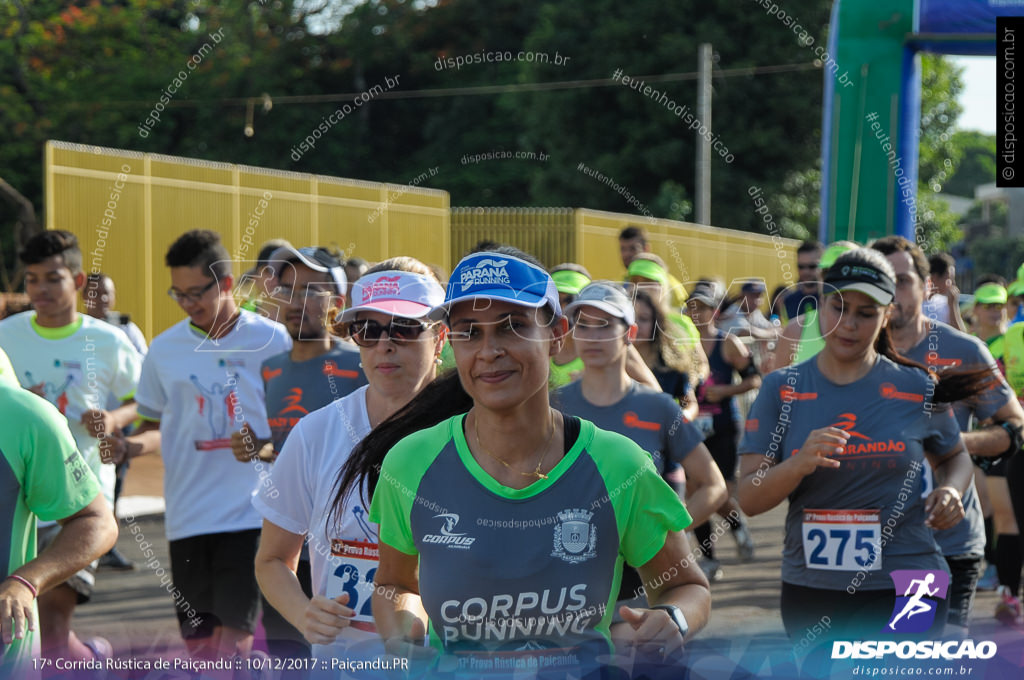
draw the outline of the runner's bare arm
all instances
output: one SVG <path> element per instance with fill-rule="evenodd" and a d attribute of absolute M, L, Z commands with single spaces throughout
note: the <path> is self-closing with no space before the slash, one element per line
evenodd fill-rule
<path fill-rule="evenodd" d="M 699 406 L 692 387 L 688 387 L 684 396 L 678 400 L 682 408 L 683 413 L 688 422 L 692 422 L 699 416 Z"/>
<path fill-rule="evenodd" d="M 84 412 L 81 417 L 81 422 L 92 437 L 99 438 L 104 435 L 125 428 L 137 419 L 137 406 L 134 399 L 128 399 L 115 409 L 111 410 L 91 409 Z"/>
<path fill-rule="evenodd" d="M 971 455 L 986 456 L 998 456 L 1005 452 L 1011 444 L 1009 433 L 999 423 L 1006 422 L 1015 427 L 1019 428 L 1024 427 L 1024 411 L 1017 399 L 1009 399 L 992 417 L 990 423 L 981 429 L 964 433 L 963 437 L 968 451 Z"/>
<path fill-rule="evenodd" d="M 708 401 L 717 402 L 729 397 L 743 394 L 753 389 L 759 388 L 761 384 L 761 377 L 757 372 L 752 372 L 737 384 L 717 384 L 709 385 L 705 391 L 705 397 Z M 723 351 L 725 360 L 737 371 L 742 372 L 749 367 L 753 359 L 749 351 L 737 337 L 730 334 L 725 337 Z"/>
<path fill-rule="evenodd" d="M 941 456 L 926 452 L 927 457 L 934 470 L 935 488 L 925 500 L 925 510 L 927 514 L 925 524 L 935 529 L 948 529 L 960 522 L 965 514 L 962 502 L 962 496 L 966 491 L 973 477 L 973 465 L 961 440 L 960 445 Z"/>
<path fill-rule="evenodd" d="M 97 495 L 89 504 L 76 513 L 60 521 L 62 528 L 52 543 L 35 558 L 14 571 L 12 576 L 0 581 L 0 636 L 7 645 L 13 637 L 23 638 L 26 630 L 34 630 L 36 626 L 33 616 L 33 601 L 36 596 L 61 583 L 115 545 L 118 530 L 114 516 L 102 495 Z M 30 583 L 36 590 L 35 594 L 24 582 Z"/>
<path fill-rule="evenodd" d="M 840 452 L 850 435 L 846 431 L 833 427 L 813 429 L 799 451 L 776 464 L 770 456 L 740 455 L 740 478 L 737 484 L 737 499 L 743 512 L 751 516 L 765 512 L 775 507 L 792 493 L 803 478 L 820 467 L 839 468 L 840 462 L 827 456 Z"/>
<path fill-rule="evenodd" d="M 626 371 L 627 375 L 634 380 L 642 384 L 657 390 L 661 392 L 661 387 L 653 373 L 643 360 L 635 346 L 630 344 L 627 348 Z"/>
<path fill-rule="evenodd" d="M 378 632 L 385 642 L 385 647 L 390 654 L 400 657 L 433 657 L 436 651 L 422 646 L 426 634 L 428 618 L 419 595 L 418 566 L 418 557 L 404 553 L 382 542 L 379 545 L 379 564 L 374 580 L 374 590 L 372 598 L 372 610 Z"/>
<path fill-rule="evenodd" d="M 674 605 L 681 610 L 689 627 L 686 640 L 690 639 L 705 627 L 710 616 L 711 600 L 708 582 L 694 560 L 688 558 L 689 548 L 684 532 L 668 532 L 664 546 L 652 559 L 638 568 L 650 605 Z M 626 631 L 628 639 L 619 637 L 617 641 L 635 644 L 655 643 L 665 648 L 664 656 L 670 656 L 681 647 L 685 641 L 679 633 L 679 629 L 666 611 L 659 609 L 636 609 L 622 606 L 619 612 L 632 629 Z"/>
<path fill-rule="evenodd" d="M 333 600 L 319 595 L 309 599 L 303 591 L 296 574 L 304 537 L 290 532 L 269 521 L 264 519 L 255 565 L 255 573 L 260 587 L 269 602 L 312 644 L 330 644 L 350 623 L 355 611 L 346 606 L 349 596 L 345 593 Z"/>
<path fill-rule="evenodd" d="M 701 443 L 686 455 L 682 462 L 688 484 L 686 506 L 693 520 L 693 526 L 699 526 L 709 519 L 716 509 L 727 500 L 728 492 L 722 474 L 705 445 Z M 690 482 L 694 482 L 692 492 Z"/>
<path fill-rule="evenodd" d="M 63 582 L 114 546 L 118 533 L 117 523 L 111 510 L 101 493 L 77 513 L 59 521 L 61 530 L 47 548 L 34 559 L 18 569 L 16 573 L 34 584 L 38 591 L 42 593 Z"/>
<path fill-rule="evenodd" d="M 796 351 L 799 344 L 800 336 L 802 328 L 798 320 L 799 318 L 790 321 L 785 327 L 778 340 L 770 370 L 773 371 L 791 365 L 795 360 Z M 765 372 L 769 372 L 768 367 Z"/>
<path fill-rule="evenodd" d="M 144 420 L 133 434 L 124 438 L 125 450 L 121 459 L 113 462 L 119 462 L 147 454 L 160 452 L 161 437 L 159 429 L 160 421 Z"/>
<path fill-rule="evenodd" d="M 231 433 L 231 446 L 234 457 L 240 462 L 248 462 L 258 459 L 262 461 L 274 461 L 273 443 L 271 439 L 263 439 L 256 437 L 254 432 L 248 422 L 244 422 L 240 431 Z"/>

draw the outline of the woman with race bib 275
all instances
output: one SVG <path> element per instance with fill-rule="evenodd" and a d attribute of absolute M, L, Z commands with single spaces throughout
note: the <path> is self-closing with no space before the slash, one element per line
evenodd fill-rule
<path fill-rule="evenodd" d="M 902 357 L 893 350 L 886 329 L 895 290 L 893 269 L 883 255 L 860 247 L 839 257 L 824 279 L 824 298 L 819 314 L 825 346 L 816 357 L 768 375 L 749 414 L 739 451 L 742 457 L 738 497 L 743 510 L 750 515 L 766 512 L 789 497 L 783 553 L 781 612 L 787 632 L 794 643 L 828 620 L 827 639 L 874 639 L 892 619 L 902 570 L 933 571 L 936 583 L 949 583 L 948 569 L 930 530 L 948 528 L 961 520 L 964 513 L 960 499 L 971 478 L 971 463 L 948 403 L 985 387 L 986 372 L 943 376 L 939 382 L 921 366 Z M 947 616 L 938 586 L 929 589 L 936 612 L 928 634 L 937 640 Z M 928 463 L 934 464 L 936 487 L 925 499 L 921 495 L 922 476 Z M 912 617 L 897 622 L 893 634 L 917 624 Z"/>

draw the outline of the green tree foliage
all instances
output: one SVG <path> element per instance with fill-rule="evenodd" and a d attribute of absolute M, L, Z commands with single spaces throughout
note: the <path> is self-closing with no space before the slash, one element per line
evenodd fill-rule
<path fill-rule="evenodd" d="M 959 196 L 974 197 L 975 186 L 996 182 L 996 136 L 974 131 L 959 130 L 953 134 L 953 144 L 959 149 L 961 160 L 953 175 L 946 181 L 942 191 Z"/>

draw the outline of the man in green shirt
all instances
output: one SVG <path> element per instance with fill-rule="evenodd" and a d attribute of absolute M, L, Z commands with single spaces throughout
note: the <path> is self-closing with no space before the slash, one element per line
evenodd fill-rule
<path fill-rule="evenodd" d="M 117 525 L 109 506 L 103 497 L 98 481 L 79 452 L 64 416 L 49 402 L 20 387 L 0 381 L 0 412 L 5 413 L 5 425 L 0 431 L 0 597 L 0 678 L 23 677 L 33 669 L 31 658 L 39 653 L 37 594 L 60 584 L 111 548 L 117 538 Z M 47 548 L 36 556 L 36 524 L 38 520 L 57 520 L 63 527 Z"/>

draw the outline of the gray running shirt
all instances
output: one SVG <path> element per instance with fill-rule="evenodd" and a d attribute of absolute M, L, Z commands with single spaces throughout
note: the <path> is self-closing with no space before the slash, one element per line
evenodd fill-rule
<path fill-rule="evenodd" d="M 866 376 L 848 385 L 835 385 L 819 371 L 816 357 L 768 375 L 751 409 L 739 453 L 765 455 L 779 462 L 797 453 L 812 430 L 832 425 L 851 433 L 838 469 L 820 468 L 803 479 L 789 498 L 781 579 L 791 584 L 841 591 L 850 587 L 871 590 L 893 589 L 888 572 L 899 569 L 930 569 L 947 570 L 930 529 L 926 527 L 921 477 L 926 466 L 925 449 L 941 456 L 959 445 L 961 433 L 949 406 L 929 403 L 932 381 L 922 370 L 901 366 L 882 356 Z M 875 559 L 881 546 L 881 561 Z"/>
<path fill-rule="evenodd" d="M 551 397 L 552 405 L 566 413 L 591 421 L 599 428 L 621 434 L 635 442 L 653 457 L 656 469 L 663 474 L 672 467 L 671 462 L 679 463 L 704 440 L 697 427 L 686 420 L 678 403 L 666 394 L 641 385 L 634 381 L 626 395 L 616 403 L 608 406 L 596 406 L 583 397 L 581 381 L 576 381 L 554 391 Z"/>
<path fill-rule="evenodd" d="M 930 321 L 930 326 L 924 339 L 906 353 L 907 357 L 940 372 L 947 369 L 979 369 L 988 365 L 999 379 L 999 387 L 984 392 L 969 399 L 954 403 L 953 408 L 962 431 L 969 432 L 971 414 L 980 421 L 989 418 L 1009 401 L 1017 397 L 1006 382 L 985 343 L 973 336 L 968 335 L 938 321 Z M 934 532 L 944 556 L 982 555 L 985 547 L 984 519 L 973 480 L 961 499 L 965 509 L 965 519 L 950 529 Z M 923 493 L 930 493 L 933 487 L 930 483 Z"/>
<path fill-rule="evenodd" d="M 316 358 L 300 362 L 293 361 L 288 351 L 269 358 L 262 363 L 261 372 L 265 390 L 268 419 L 275 451 L 280 452 L 290 431 L 303 416 L 349 394 L 368 383 L 360 366 L 360 356 L 358 350 L 344 343 L 337 343 L 326 353 Z"/>

